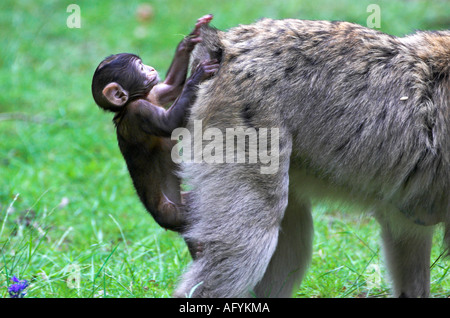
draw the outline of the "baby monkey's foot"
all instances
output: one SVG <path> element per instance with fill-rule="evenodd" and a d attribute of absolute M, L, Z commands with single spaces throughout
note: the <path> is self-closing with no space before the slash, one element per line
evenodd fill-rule
<path fill-rule="evenodd" d="M 193 260 L 200 258 L 202 255 L 204 251 L 204 247 L 203 244 L 196 241 L 188 241 L 188 240 L 186 241 L 189 252 Z"/>

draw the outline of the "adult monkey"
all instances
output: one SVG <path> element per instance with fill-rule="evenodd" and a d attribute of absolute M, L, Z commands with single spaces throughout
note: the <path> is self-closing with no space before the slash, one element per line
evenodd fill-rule
<path fill-rule="evenodd" d="M 196 47 L 195 56 L 219 59 L 220 68 L 215 78 L 201 85 L 187 128 L 193 130 L 196 120 L 202 120 L 203 132 L 213 127 L 225 133 L 226 128 L 240 127 L 256 129 L 278 127 L 280 132 L 279 153 L 279 168 L 274 174 L 261 174 L 261 164 L 239 163 L 187 163 L 183 171 L 191 187 L 188 222 L 191 226 L 184 234 L 185 239 L 203 242 L 203 252 L 188 269 L 173 296 L 181 297 L 190 294 L 196 297 L 246 297 L 253 290 L 257 296 L 290 296 L 294 286 L 300 282 L 310 261 L 313 229 L 310 207 L 311 201 L 330 198 L 373 211 L 381 226 L 388 268 L 392 277 L 394 295 L 402 297 L 429 297 L 430 255 L 433 230 L 438 223 L 445 223 L 445 244 L 450 245 L 450 31 L 418 32 L 403 39 L 350 23 L 338 22 L 264 19 L 252 25 L 243 25 L 224 32 L 207 27 L 201 29 L 202 44 Z"/>

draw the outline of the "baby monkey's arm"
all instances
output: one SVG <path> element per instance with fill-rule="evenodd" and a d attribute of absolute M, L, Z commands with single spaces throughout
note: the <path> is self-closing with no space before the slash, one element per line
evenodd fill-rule
<path fill-rule="evenodd" d="M 209 23 L 213 17 L 212 15 L 206 15 L 198 19 L 193 31 L 178 44 L 174 58 L 167 73 L 166 78 L 163 82 L 156 85 L 151 91 L 148 98 L 151 102 L 157 105 L 165 105 L 174 101 L 181 93 L 185 84 L 188 71 L 190 55 L 196 44 L 201 42 L 202 40 L 200 36 L 200 29 L 201 25 Z"/>
<path fill-rule="evenodd" d="M 166 110 L 164 108 L 154 105 L 146 100 L 140 100 L 136 102 L 137 106 L 135 107 L 134 114 L 138 120 L 140 129 L 146 133 L 153 136 L 170 138 L 171 134 L 174 129 L 185 126 L 185 122 L 187 115 L 187 110 L 191 107 L 195 100 L 198 86 L 202 81 L 214 75 L 217 71 L 219 67 L 216 60 L 204 61 L 195 70 L 184 86 L 181 93 L 170 108 Z"/>

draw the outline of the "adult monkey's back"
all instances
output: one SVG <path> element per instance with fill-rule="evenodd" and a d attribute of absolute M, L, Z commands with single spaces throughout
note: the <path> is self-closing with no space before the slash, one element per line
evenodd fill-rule
<path fill-rule="evenodd" d="M 429 273 L 431 241 L 435 225 L 444 221 L 447 245 L 450 240 L 449 192 L 450 188 L 450 31 L 420 32 L 404 38 L 398 38 L 346 22 L 284 20 L 278 21 L 264 19 L 252 25 L 235 27 L 226 33 L 205 27 L 202 34 L 203 42 L 196 53 L 218 59 L 221 65 L 216 77 L 201 86 L 196 103 L 193 107 L 189 127 L 193 130 L 194 120 L 202 120 L 203 131 L 209 128 L 218 128 L 225 136 L 226 128 L 279 128 L 279 169 L 273 174 L 261 174 L 262 163 L 190 163 L 185 166 L 184 172 L 192 189 L 189 204 L 191 227 L 186 234 L 187 239 L 202 242 L 204 250 L 201 256 L 191 264 L 174 296 L 223 297 L 249 296 L 254 291 L 257 296 L 289 296 L 300 281 L 310 261 L 313 229 L 309 203 L 326 198 L 350 203 L 359 209 L 372 210 L 381 225 L 387 263 L 392 278 L 395 296 L 424 297 L 429 295 Z"/>

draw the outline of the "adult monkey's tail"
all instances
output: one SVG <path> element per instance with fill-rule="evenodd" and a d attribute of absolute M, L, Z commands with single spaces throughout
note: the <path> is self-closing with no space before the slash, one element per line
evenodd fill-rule
<path fill-rule="evenodd" d="M 201 43 L 197 44 L 192 54 L 191 69 L 195 69 L 202 61 L 209 60 L 216 60 L 221 63 L 224 51 L 224 46 L 221 40 L 224 32 L 217 29 L 213 27 L 208 24 L 203 24 L 200 29 L 202 41 Z"/>

